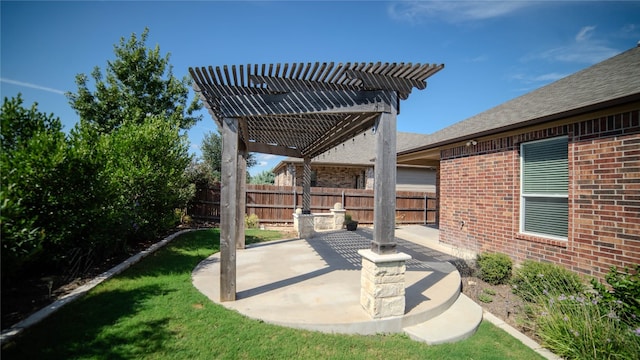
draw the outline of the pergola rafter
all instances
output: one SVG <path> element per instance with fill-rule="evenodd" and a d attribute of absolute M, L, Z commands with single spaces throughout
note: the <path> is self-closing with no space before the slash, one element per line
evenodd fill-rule
<path fill-rule="evenodd" d="M 345 133 L 352 137 L 374 125 L 374 118 L 371 114 L 386 111 L 384 107 L 389 105 L 389 93 L 396 93 L 398 101 L 407 99 L 413 88 L 426 89 L 426 79 L 441 70 L 445 65 L 398 63 L 317 63 L 242 65 L 197 67 L 189 69 L 196 91 L 200 94 L 211 114 L 220 126 L 225 117 L 242 119 L 240 137 L 248 148 L 258 148 L 257 144 L 266 145 L 278 155 L 283 155 L 279 149 L 295 149 L 304 157 L 315 157 L 336 145 L 333 137 L 329 138 L 325 134 Z M 299 130 L 301 134 L 293 135 L 291 130 Z M 317 142 L 321 135 L 326 141 Z M 400 104 L 394 104 L 397 110 Z"/>
<path fill-rule="evenodd" d="M 197 92 L 220 129 L 223 137 L 220 240 L 221 256 L 221 301 L 235 300 L 235 249 L 244 247 L 244 209 L 246 157 L 248 151 L 303 158 L 303 214 L 310 214 L 310 198 L 311 159 L 371 128 L 376 128 L 375 200 L 373 252 L 383 255 L 395 253 L 394 222 L 395 216 L 396 120 L 401 100 L 407 99 L 413 89 L 426 89 L 426 79 L 441 70 L 445 65 L 400 63 L 306 63 L 216 66 L 189 68 Z"/>

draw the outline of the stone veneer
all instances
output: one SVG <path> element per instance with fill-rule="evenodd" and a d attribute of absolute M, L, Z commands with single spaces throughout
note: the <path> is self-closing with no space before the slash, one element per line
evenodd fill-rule
<path fill-rule="evenodd" d="M 405 283 L 406 261 L 412 257 L 403 253 L 379 255 L 367 249 L 357 251 L 362 257 L 361 284 L 361 304 L 367 313 L 374 319 L 403 316 L 405 311 Z"/>

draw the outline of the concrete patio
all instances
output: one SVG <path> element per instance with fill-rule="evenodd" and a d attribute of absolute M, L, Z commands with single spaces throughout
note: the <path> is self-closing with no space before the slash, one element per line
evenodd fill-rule
<path fill-rule="evenodd" d="M 354 232 L 343 230 L 321 232 L 311 239 L 294 239 L 253 245 L 237 252 L 237 301 L 220 302 L 220 253 L 213 255 L 201 263 L 193 272 L 193 285 L 213 301 L 255 319 L 284 326 L 333 333 L 359 334 L 394 333 L 405 332 L 414 339 L 432 344 L 458 341 L 472 335 L 482 319 L 482 308 L 461 293 L 461 278 L 457 268 L 450 263 L 461 259 L 437 250 L 438 229 L 422 226 L 411 226 L 396 229 L 397 250 L 413 257 L 406 262 L 405 294 L 405 315 L 373 320 L 360 305 L 360 272 L 362 259 L 357 250 L 369 248 L 373 235 L 370 228 L 361 228 Z"/>

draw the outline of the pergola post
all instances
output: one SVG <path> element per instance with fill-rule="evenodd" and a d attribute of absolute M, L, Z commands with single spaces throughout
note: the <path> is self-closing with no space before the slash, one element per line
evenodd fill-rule
<path fill-rule="evenodd" d="M 237 161 L 237 200 L 236 229 L 236 249 L 245 249 L 245 220 L 244 222 L 246 211 L 246 179 L 247 175 L 246 158 L 248 154 L 245 144 L 239 139 Z"/>
<path fill-rule="evenodd" d="M 373 239 L 370 250 L 360 250 L 359 253 L 362 257 L 361 284 L 361 294 L 360 301 L 362 306 L 372 318 L 384 318 L 404 315 L 405 307 L 405 283 L 406 261 L 410 259 L 409 255 L 396 252 L 395 230 L 396 184 L 396 134 L 397 112 L 397 98 L 395 93 L 390 93 L 388 110 L 379 114 L 375 125 L 376 147 L 376 153 L 374 181 L 374 222 Z"/>
<path fill-rule="evenodd" d="M 300 238 L 306 238 L 308 239 L 313 237 L 315 233 L 314 228 L 314 216 L 311 212 L 311 196 L 310 192 L 311 188 L 311 161 L 310 157 L 303 157 L 303 184 L 302 209 L 297 209 L 293 216 L 294 216 L 294 226 Z"/>
<path fill-rule="evenodd" d="M 239 152 L 238 120 L 234 118 L 224 118 L 222 122 L 222 153 L 221 176 L 220 221 L 220 258 L 221 263 L 220 272 L 220 301 L 235 301 L 236 297 L 236 243 L 238 236 L 238 228 L 237 224 L 239 215 L 238 192 L 238 170 L 240 165 L 238 164 Z"/>
<path fill-rule="evenodd" d="M 380 114 L 377 120 L 375 128 L 376 144 L 376 155 L 374 171 L 374 224 L 373 241 L 371 245 L 371 250 L 377 254 L 385 254 L 396 253 L 395 228 L 396 188 L 396 126 L 397 120 L 395 108 L 395 104 L 393 104 L 391 113 L 384 112 Z"/>
<path fill-rule="evenodd" d="M 311 214 L 311 196 L 310 192 L 311 188 L 311 173 L 312 175 L 311 166 L 311 159 L 308 157 L 304 157 L 303 160 L 303 203 L 302 214 Z"/>

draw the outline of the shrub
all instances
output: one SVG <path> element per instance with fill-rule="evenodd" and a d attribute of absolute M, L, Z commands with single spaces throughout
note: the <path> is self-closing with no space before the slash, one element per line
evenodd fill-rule
<path fill-rule="evenodd" d="M 640 329 L 628 326 L 619 316 L 620 304 L 613 302 L 604 302 L 600 296 L 592 293 L 574 295 L 550 295 L 545 298 L 538 298 L 538 312 L 535 316 L 536 332 L 542 340 L 542 344 L 564 359 L 634 359 L 640 352 Z"/>
<path fill-rule="evenodd" d="M 487 253 L 478 255 L 477 260 L 477 264 L 479 268 L 479 277 L 484 281 L 492 285 L 503 284 L 507 282 L 511 275 L 513 263 L 511 258 L 505 254 L 497 253 Z"/>
<path fill-rule="evenodd" d="M 628 308 L 622 299 L 637 297 L 638 277 L 634 274 L 617 272 L 614 267 L 606 277 L 614 290 L 610 291 L 597 281 L 592 280 L 595 291 L 588 290 L 578 275 L 557 265 L 528 260 L 523 263 L 522 267 L 515 271 L 512 281 L 515 293 L 529 302 L 526 307 L 525 321 L 534 328 L 543 345 L 564 359 L 635 359 L 640 351 L 640 323 L 625 321 L 625 314 Z M 622 289 L 615 296 L 616 289 Z M 630 319 L 635 318 L 629 314 Z"/>
<path fill-rule="evenodd" d="M 250 229 L 254 229 L 258 228 L 259 224 L 259 220 L 258 216 L 254 213 L 255 214 L 245 215 L 245 227 Z"/>
<path fill-rule="evenodd" d="M 344 224 L 347 224 L 352 222 L 353 221 L 352 216 L 351 214 L 347 213 L 346 212 L 344 220 Z"/>
<path fill-rule="evenodd" d="M 633 272 L 627 267 L 620 273 L 616 267 L 611 267 L 609 273 L 604 277 L 612 290 L 607 289 L 603 284 L 594 279 L 591 280 L 592 286 L 602 299 L 602 302 L 620 305 L 619 315 L 630 326 L 640 328 L 640 264 L 637 264 Z"/>
<path fill-rule="evenodd" d="M 0 182 L 1 186 L 0 197 L 0 239 L 2 275 L 3 279 L 19 274 L 30 264 L 39 263 L 41 259 L 47 260 L 49 256 L 43 256 L 44 247 L 55 238 L 50 230 L 51 217 L 57 215 L 56 208 L 58 186 L 61 176 L 60 169 L 66 160 L 67 144 L 60 120 L 52 115 L 47 115 L 38 111 L 36 103 L 30 109 L 24 108 L 21 95 L 11 99 L 5 98 L 0 111 Z"/>
<path fill-rule="evenodd" d="M 549 263 L 544 263 L 531 260 L 525 260 L 520 268 L 515 270 L 511 283 L 513 286 L 513 292 L 526 301 L 532 302 L 538 297 L 546 297 L 549 295 L 564 295 L 566 296 L 580 294 L 585 288 L 584 284 L 579 275 L 561 266 Z"/>
<path fill-rule="evenodd" d="M 483 288 L 483 293 L 485 293 L 485 294 L 493 296 L 497 294 L 495 290 L 491 288 L 485 288 L 484 290 Z"/>

